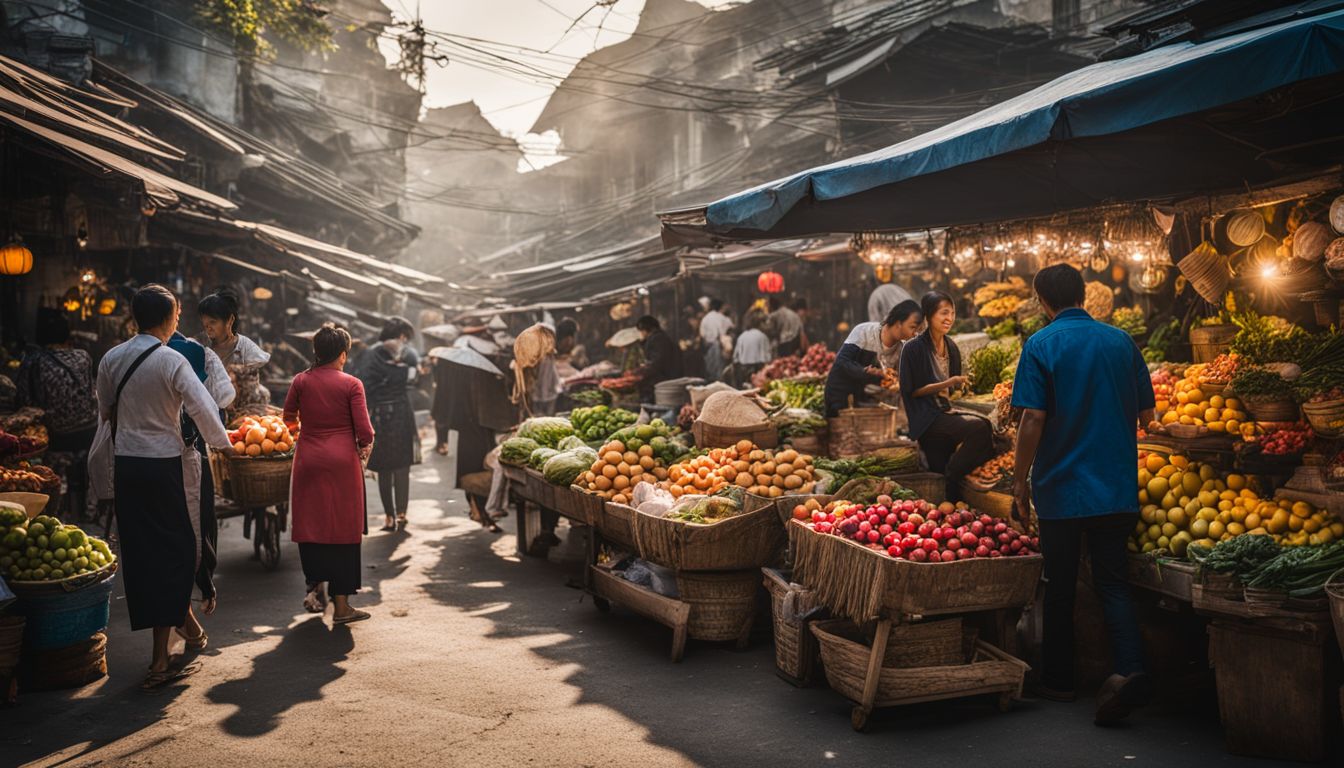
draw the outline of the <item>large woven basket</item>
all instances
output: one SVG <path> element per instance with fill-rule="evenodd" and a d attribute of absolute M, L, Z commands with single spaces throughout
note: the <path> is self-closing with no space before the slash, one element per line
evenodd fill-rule
<path fill-rule="evenodd" d="M 1236 325 L 1227 324 L 1195 327 L 1190 329 L 1189 335 L 1192 358 L 1195 363 L 1208 363 L 1229 350 L 1231 342 L 1239 330 Z"/>
<path fill-rule="evenodd" d="M 709 525 L 682 522 L 636 511 L 632 519 L 637 547 L 641 557 L 650 562 L 681 571 L 727 571 L 747 569 L 755 570 L 778 562 L 787 540 L 773 501 L 749 495 L 744 503 L 744 511 L 740 514 Z"/>
<path fill-rule="evenodd" d="M 1316 434 L 1322 437 L 1332 438 L 1344 435 L 1344 399 L 1319 403 L 1307 403 L 1302 406 L 1303 411 Z"/>
<path fill-rule="evenodd" d="M 904 487 L 916 493 L 919 498 L 934 504 L 940 504 L 946 500 L 946 480 L 943 474 L 931 472 L 917 472 L 911 473 L 894 475 L 891 478 Z"/>
<path fill-rule="evenodd" d="M 1256 422 L 1296 422 L 1299 418 L 1299 406 L 1292 400 L 1287 398 L 1270 400 L 1262 399 L 1243 399 L 1247 411 Z"/>
<path fill-rule="evenodd" d="M 863 408 L 848 408 L 840 410 L 837 416 L 828 420 L 830 456 L 834 458 L 855 458 L 894 444 L 898 441 L 898 410 L 879 406 Z"/>
<path fill-rule="evenodd" d="M 288 503 L 293 460 L 293 453 L 287 455 L 263 457 L 227 456 L 228 498 L 240 506 L 250 508 L 265 507 Z"/>
<path fill-rule="evenodd" d="M 791 521 L 787 527 L 793 552 L 794 580 L 817 591 L 819 598 L 834 614 L 860 623 L 879 618 L 899 619 L 906 616 L 929 616 L 1023 607 L 1032 604 L 1044 561 L 1040 555 L 997 558 L 976 558 L 945 563 L 919 563 L 895 559 L 842 537 L 817 533 L 798 521 Z"/>
<path fill-rule="evenodd" d="M 633 553 L 638 553 L 638 548 L 635 527 L 635 521 L 639 514 L 636 509 L 628 505 L 614 502 L 605 502 L 602 507 L 597 520 L 596 526 L 605 540 L 624 548 Z"/>
<path fill-rule="evenodd" d="M 22 616 L 14 616 L 0 616 L 0 683 L 7 680 L 18 663 L 21 653 L 26 619 Z M 3 699 L 3 689 L 0 689 L 0 699 Z"/>
<path fill-rule="evenodd" d="M 825 454 L 828 446 L 828 430 L 822 429 L 811 435 L 783 438 L 783 442 L 789 444 L 792 448 L 800 453 L 816 456 Z"/>
<path fill-rule="evenodd" d="M 107 638 L 104 632 L 99 631 L 84 639 L 63 647 L 43 650 L 31 650 L 26 655 L 24 665 L 20 670 L 23 686 L 29 690 L 53 690 L 79 688 L 107 675 L 106 654 Z"/>
<path fill-rule="evenodd" d="M 730 447 L 745 439 L 760 448 L 776 448 L 779 443 L 778 431 L 773 425 L 767 422 L 757 425 L 742 427 L 717 427 L 698 420 L 692 424 L 692 432 L 697 447 L 704 449 Z"/>
<path fill-rule="evenodd" d="M 24 644 L 27 649 L 38 650 L 61 648 L 85 641 L 107 627 L 110 614 L 110 601 L 115 582 L 116 562 L 101 572 L 101 579 L 70 591 L 59 589 L 52 590 L 36 587 L 30 589 L 16 584 L 16 593 L 20 598 L 17 609 L 27 618 L 24 633 Z"/>
<path fill-rule="evenodd" d="M 899 668 L 884 666 L 880 669 L 875 706 L 882 707 L 995 692 L 1020 693 L 1029 665 L 978 639 L 969 654 L 953 664 L 931 664 L 919 667 Z M 871 650 L 851 623 L 845 620 L 815 622 L 811 628 L 819 641 L 821 657 L 827 680 L 832 689 L 853 701 L 862 701 Z"/>
<path fill-rule="evenodd" d="M 680 599 L 691 606 L 687 627 L 689 637 L 699 640 L 710 641 L 738 640 L 747 636 L 754 618 L 756 594 L 761 585 L 759 569 L 719 572 L 678 572 L 677 581 Z"/>
<path fill-rule="evenodd" d="M 998 518 L 1010 519 L 1013 503 L 1013 498 L 1011 494 L 990 490 L 980 490 L 964 480 L 962 486 L 962 497 L 965 502 L 978 512 Z"/>
<path fill-rule="evenodd" d="M 763 567 L 764 585 L 771 597 L 775 652 L 777 671 L 789 681 L 797 685 L 806 685 L 810 683 L 814 674 L 818 657 L 818 644 L 816 638 L 809 630 L 807 616 L 818 606 L 814 592 L 799 585 L 791 583 L 777 570 Z"/>

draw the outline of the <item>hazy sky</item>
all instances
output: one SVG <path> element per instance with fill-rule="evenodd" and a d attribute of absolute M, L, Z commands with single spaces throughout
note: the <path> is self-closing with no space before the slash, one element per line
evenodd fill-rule
<path fill-rule="evenodd" d="M 522 139 L 542 110 L 555 82 L 537 74 L 508 74 L 498 71 L 503 62 L 487 54 L 462 50 L 453 42 L 483 48 L 555 74 L 565 75 L 578 59 L 595 49 L 627 39 L 646 0 L 619 0 L 609 13 L 591 0 L 420 0 L 419 11 L 428 30 L 504 44 L 494 46 L 458 39 L 442 44 L 440 50 L 451 59 L 447 67 L 433 67 L 428 75 L 426 106 L 436 107 L 474 100 L 500 132 Z M 416 0 L 382 0 L 400 19 L 415 15 Z M 544 139 L 528 138 L 523 141 L 534 153 L 546 143 Z M 590 10 L 579 24 L 565 33 L 575 18 Z M 709 7 L 725 4 L 722 0 L 698 0 Z M 509 50 L 509 45 L 535 49 L 529 53 Z M 465 60 L 468 56 L 490 62 L 489 66 Z M 550 51 L 550 56 L 535 52 Z"/>

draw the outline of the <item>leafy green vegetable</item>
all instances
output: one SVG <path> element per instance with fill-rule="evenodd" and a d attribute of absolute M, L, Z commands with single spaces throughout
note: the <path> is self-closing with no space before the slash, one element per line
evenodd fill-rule
<path fill-rule="evenodd" d="M 1244 399 L 1255 400 L 1267 400 L 1293 397 L 1294 391 L 1293 386 L 1285 380 L 1275 371 L 1253 365 L 1240 367 L 1230 381 L 1230 390 Z"/>
<path fill-rule="evenodd" d="M 968 366 L 972 391 L 976 394 L 989 394 L 1001 380 L 1003 370 L 1013 362 L 1021 347 L 1015 342 L 1008 344 L 1000 342 L 993 342 L 973 352 L 968 361 Z"/>

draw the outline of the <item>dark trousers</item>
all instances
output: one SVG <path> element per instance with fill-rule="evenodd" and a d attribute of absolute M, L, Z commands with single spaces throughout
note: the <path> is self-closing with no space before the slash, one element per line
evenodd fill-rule
<path fill-rule="evenodd" d="M 931 470 L 946 475 L 947 501 L 960 500 L 962 480 L 973 470 L 994 457 L 993 434 L 988 420 L 973 415 L 952 413 L 941 413 L 927 430 L 919 437 L 918 442 L 928 461 Z"/>
<path fill-rule="evenodd" d="M 407 512 L 409 501 L 409 478 L 410 466 L 389 470 L 377 472 L 379 492 L 385 516 L 404 516 Z"/>
<path fill-rule="evenodd" d="M 436 443 L 436 447 L 440 445 L 447 445 L 449 436 L 450 429 L 446 420 L 440 421 L 435 419 Z"/>
<path fill-rule="evenodd" d="M 1042 660 L 1042 684 L 1058 690 L 1074 690 L 1074 611 L 1078 567 L 1082 548 L 1082 538 L 1086 536 L 1094 587 L 1100 598 L 1109 636 L 1115 672 L 1126 676 L 1143 670 L 1139 630 L 1127 580 L 1126 540 L 1133 531 L 1136 515 L 1124 514 L 1039 521 L 1046 585 L 1044 602 Z"/>

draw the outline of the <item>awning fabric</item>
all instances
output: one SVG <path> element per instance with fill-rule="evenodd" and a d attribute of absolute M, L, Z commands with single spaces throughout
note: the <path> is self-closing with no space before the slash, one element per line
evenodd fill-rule
<path fill-rule="evenodd" d="M 1189 146 L 1161 147 L 1161 137 L 1143 130 L 1156 124 L 1217 109 L 1295 84 L 1344 73 L 1344 11 L 1335 11 L 1200 43 L 1181 43 L 1155 49 L 1126 59 L 1097 63 L 1063 76 L 1039 88 L 932 131 L 875 152 L 809 170 L 716 201 L 705 209 L 704 229 L 746 238 L 752 233 L 788 234 L 827 230 L 825 216 L 812 215 L 806 225 L 778 226 L 796 208 L 820 205 L 1022 151 L 1079 143 L 1093 151 L 1113 153 L 1099 168 L 1123 170 L 1125 156 L 1142 151 L 1153 168 L 1161 169 L 1163 152 L 1189 163 L 1216 160 L 1216 147 L 1202 149 L 1206 138 L 1189 133 Z M 1128 133 L 1144 141 L 1109 144 L 1086 140 Z M 1040 151 L 1028 173 L 1050 167 L 1051 156 Z M 1133 183 L 1116 194 L 1143 193 Z M 977 188 L 962 188 L 963 198 L 976 198 Z M 905 201 L 892 197 L 886 204 L 899 208 Z M 1248 160 L 1240 172 L 1250 174 L 1256 170 Z M 1067 209 L 1069 201 L 1061 197 L 1055 207 Z M 905 222 L 913 227 L 940 222 Z M 1082 162 L 1074 162 L 1073 171 L 1087 168 Z M 963 174 L 962 184 L 976 179 Z M 828 231 L 854 231 L 835 226 Z"/>

